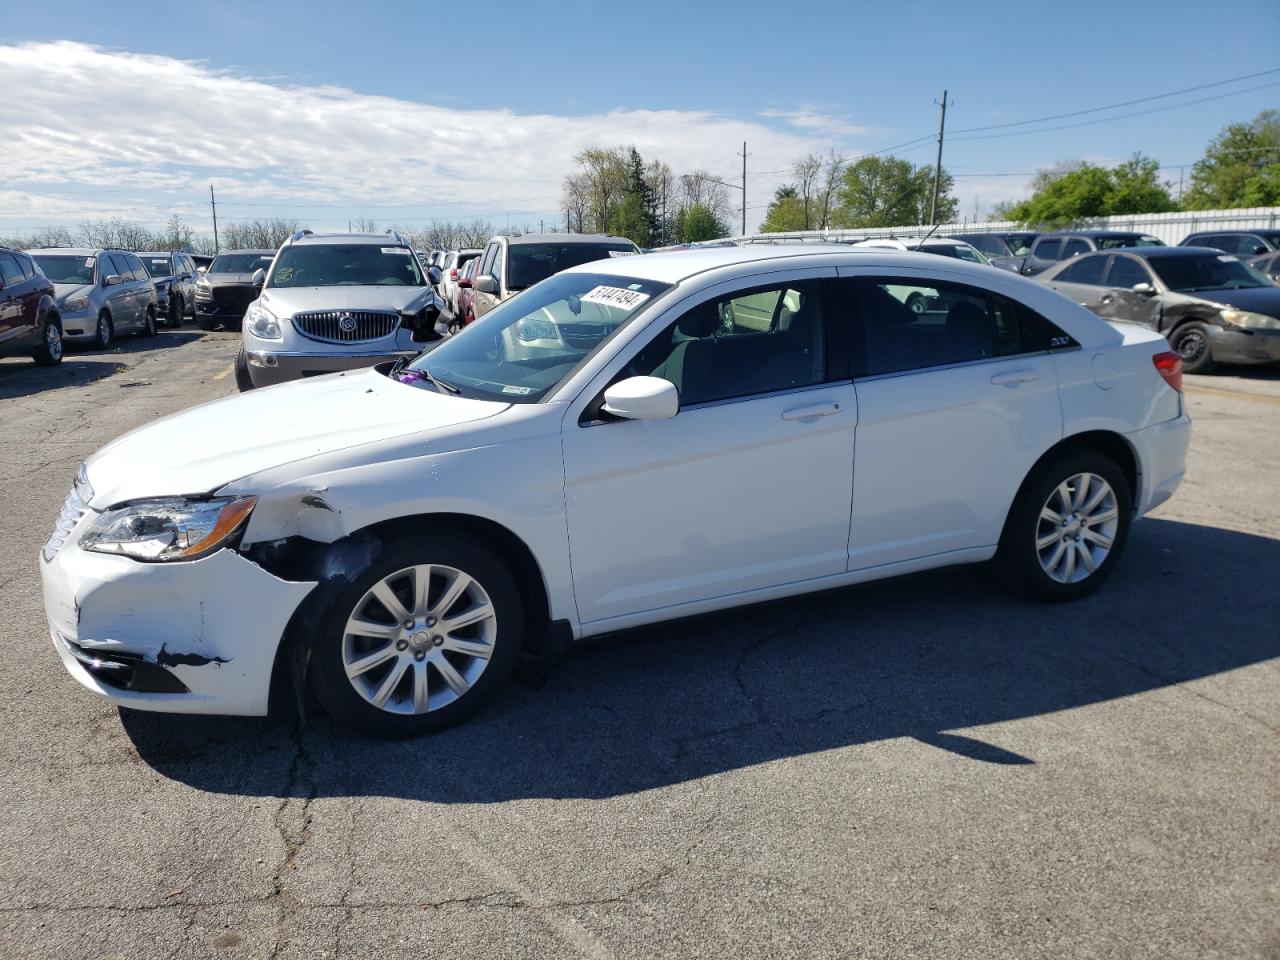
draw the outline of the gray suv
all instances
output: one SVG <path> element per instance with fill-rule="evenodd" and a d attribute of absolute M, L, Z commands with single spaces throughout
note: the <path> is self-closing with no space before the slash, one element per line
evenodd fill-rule
<path fill-rule="evenodd" d="M 91 342 L 100 349 L 107 347 L 117 336 L 130 331 L 149 336 L 155 335 L 158 309 L 154 282 L 140 259 L 134 253 L 109 249 L 75 248 L 43 248 L 27 251 L 54 286 L 56 306 L 62 322 L 63 340 L 68 343 Z"/>
<path fill-rule="evenodd" d="M 370 366 L 383 361 L 417 355 L 427 343 L 441 338 L 437 325 L 444 303 L 431 287 L 440 277 L 435 267 L 424 270 L 409 244 L 394 231 L 383 235 L 363 233 L 318 234 L 302 229 L 281 247 L 267 271 L 259 271 L 252 280 L 263 285 L 260 298 L 250 304 L 242 325 L 242 348 L 236 360 L 236 380 L 242 390 L 320 374 Z"/>

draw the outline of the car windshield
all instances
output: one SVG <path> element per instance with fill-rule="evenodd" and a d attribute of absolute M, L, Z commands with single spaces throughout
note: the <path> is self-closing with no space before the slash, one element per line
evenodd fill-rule
<path fill-rule="evenodd" d="M 33 258 L 47 278 L 55 284 L 89 284 L 93 283 L 95 256 L 76 256 L 60 255 L 56 256 L 33 254 Z"/>
<path fill-rule="evenodd" d="M 209 267 L 207 273 L 252 273 L 258 269 L 267 269 L 274 258 L 274 254 L 252 254 L 234 253 L 217 256 Z"/>
<path fill-rule="evenodd" d="M 1171 289 L 1178 292 L 1188 292 L 1276 286 L 1265 275 L 1233 256 L 1223 255 L 1150 258 L 1149 262 L 1164 283 Z"/>
<path fill-rule="evenodd" d="M 448 339 L 395 375 L 403 382 L 472 398 L 524 403 L 536 403 L 567 378 L 612 335 L 669 286 L 645 280 L 599 274 L 571 273 L 556 275 L 488 312 L 458 335 Z"/>
<path fill-rule="evenodd" d="M 142 258 L 148 272 L 153 277 L 167 277 L 172 276 L 172 268 L 170 259 L 167 257 L 155 257 L 143 256 Z"/>
<path fill-rule="evenodd" d="M 382 246 L 372 243 L 325 243 L 287 246 L 279 254 L 267 284 L 268 287 L 317 287 L 351 285 L 356 286 L 422 286 L 426 283 L 419 263 L 409 247 L 394 245 Z"/>
<path fill-rule="evenodd" d="M 628 241 L 595 243 L 544 243 L 530 244 L 512 243 L 509 248 L 509 269 L 507 287 L 512 291 L 526 288 L 568 268 L 612 257 L 635 254 L 637 248 Z"/>
<path fill-rule="evenodd" d="M 1145 235 L 1126 235 L 1122 236 L 1102 237 L 1097 238 L 1097 246 L 1100 250 L 1135 247 L 1161 246 L 1165 245 L 1158 238 Z"/>

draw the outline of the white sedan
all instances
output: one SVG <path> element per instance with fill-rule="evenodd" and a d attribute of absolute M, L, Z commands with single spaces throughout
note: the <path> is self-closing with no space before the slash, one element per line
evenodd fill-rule
<path fill-rule="evenodd" d="M 377 734 L 415 734 L 458 722 L 495 694 L 522 651 L 545 656 L 577 637 L 943 566 L 995 559 L 1007 585 L 1046 600 L 1071 600 L 1097 587 L 1116 564 L 1132 522 L 1171 496 L 1182 478 L 1189 435 L 1179 361 L 1159 335 L 1136 326 L 1113 326 L 1044 286 L 1009 273 L 928 254 L 817 246 L 711 249 L 610 260 L 567 270 L 529 289 L 414 361 L 272 387 L 180 412 L 117 440 L 87 460 L 40 560 L 49 625 L 64 665 L 82 685 L 126 707 L 188 713 L 265 714 L 274 673 L 308 683 L 339 721 Z M 904 304 L 902 290 L 919 289 L 929 305 L 917 313 Z"/>

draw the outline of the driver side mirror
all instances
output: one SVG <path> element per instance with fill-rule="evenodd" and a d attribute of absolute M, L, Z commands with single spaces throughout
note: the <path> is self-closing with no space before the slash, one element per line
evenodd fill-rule
<path fill-rule="evenodd" d="M 251 283 L 255 286 L 261 286 L 264 284 L 266 275 L 263 268 L 259 268 L 251 275 Z"/>
<path fill-rule="evenodd" d="M 201 265 L 196 268 L 196 273 L 202 276 L 206 273 L 208 268 L 204 265 Z"/>
<path fill-rule="evenodd" d="M 489 274 L 485 274 L 476 279 L 474 286 L 477 292 L 489 295 L 496 295 L 498 291 L 496 278 Z"/>
<path fill-rule="evenodd" d="M 1143 296 L 1152 296 L 1157 293 L 1156 289 L 1149 283 L 1145 282 L 1141 282 L 1132 286 L 1132 291 Z"/>
<path fill-rule="evenodd" d="M 107 287 L 120 284 L 122 281 L 122 277 L 117 274 L 109 274 L 103 278 L 103 286 Z"/>
<path fill-rule="evenodd" d="M 679 406 L 678 392 L 674 384 L 664 379 L 648 376 L 637 376 L 620 381 L 605 390 L 602 411 L 618 418 L 633 420 L 661 420 L 673 418 L 677 414 Z"/>
<path fill-rule="evenodd" d="M 442 277 L 442 273 L 439 267 L 433 265 L 427 269 L 427 274 L 429 282 L 432 286 L 438 285 L 441 281 Z"/>

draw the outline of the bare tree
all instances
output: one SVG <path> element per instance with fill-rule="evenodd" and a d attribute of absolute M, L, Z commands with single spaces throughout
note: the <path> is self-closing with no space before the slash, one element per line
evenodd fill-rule
<path fill-rule="evenodd" d="M 821 186 L 818 194 L 820 211 L 819 229 L 829 229 L 834 204 L 836 200 L 847 158 L 842 152 L 832 148 L 826 157 Z"/>
<path fill-rule="evenodd" d="M 373 233 L 379 232 L 377 221 L 371 218 L 361 217 L 352 222 L 351 228 L 354 232 Z"/>
<path fill-rule="evenodd" d="M 815 197 L 815 191 L 825 165 L 824 157 L 815 153 L 810 153 L 795 161 L 792 168 L 799 200 L 801 201 L 803 214 L 803 229 L 808 230 L 813 228 L 813 219 L 811 211 Z"/>
<path fill-rule="evenodd" d="M 717 220 L 726 221 L 732 208 L 728 196 L 728 190 L 721 177 L 703 169 L 697 169 L 680 176 L 681 207 L 686 210 L 691 207 L 700 205 L 707 208 Z"/>

